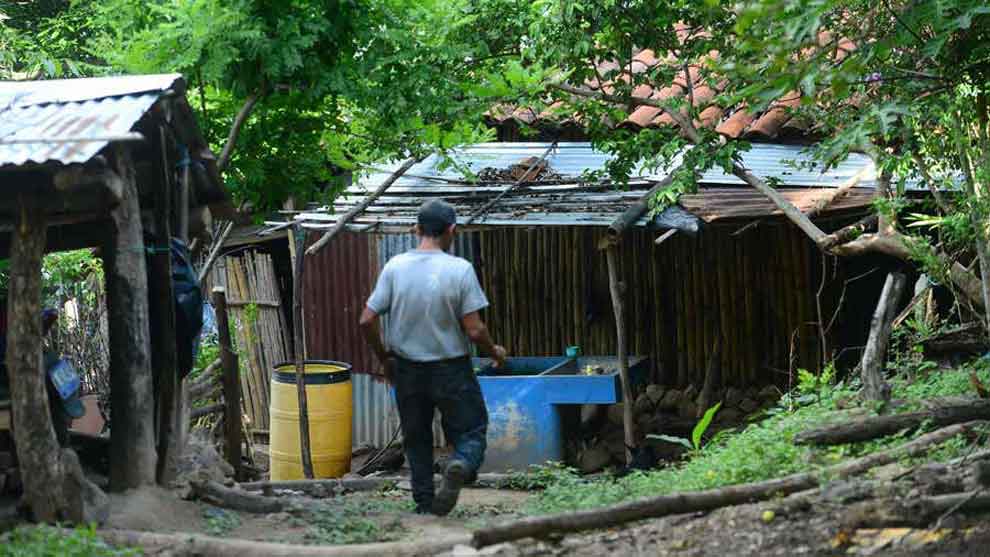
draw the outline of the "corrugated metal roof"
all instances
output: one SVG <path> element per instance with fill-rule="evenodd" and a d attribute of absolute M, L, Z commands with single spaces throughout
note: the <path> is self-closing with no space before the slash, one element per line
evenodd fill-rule
<path fill-rule="evenodd" d="M 527 184 L 502 198 L 490 212 L 474 221 L 477 226 L 606 226 L 668 173 L 665 169 L 636 168 L 627 189 L 620 189 L 614 184 L 585 184 L 578 178 L 584 174 L 603 169 L 610 156 L 594 149 L 590 143 L 559 143 L 547 159 L 551 171 L 565 178 L 552 181 Z M 476 173 L 485 168 L 506 169 L 529 157 L 540 157 L 551 144 L 545 143 L 488 143 L 469 146 L 452 154 L 455 165 L 449 165 L 435 154 L 413 167 L 390 187 L 387 192 L 353 221 L 354 226 L 400 227 L 415 224 L 417 206 L 431 198 L 443 198 L 457 208 L 461 224 L 465 224 L 473 211 L 512 185 L 507 182 L 465 183 L 461 167 Z M 829 210 L 847 210 L 860 208 L 869 204 L 876 181 L 873 161 L 858 153 L 826 172 L 817 169 L 803 146 L 755 144 L 742 155 L 742 164 L 756 175 L 774 182 L 797 202 L 810 207 L 831 188 L 835 188 L 862 172 L 858 191 L 835 203 Z M 708 221 L 775 214 L 777 208 L 758 194 L 747 200 L 746 211 L 736 210 L 735 202 L 727 192 L 749 190 L 741 180 L 719 168 L 712 168 L 699 178 L 700 190 L 684 208 L 705 208 L 698 216 Z M 311 229 L 329 229 L 341 214 L 353 207 L 388 177 L 396 165 L 375 172 L 358 180 L 330 207 L 304 213 L 294 217 Z M 637 225 L 667 227 L 663 222 L 643 218 Z M 918 189 L 918 184 L 909 182 L 908 189 Z"/>
<path fill-rule="evenodd" d="M 115 138 L 127 137 L 134 125 L 165 92 L 180 85 L 181 76 L 177 74 L 131 76 L 24 82 L 0 82 L 0 166 L 55 162 L 63 164 L 82 163 L 89 160 Z"/>

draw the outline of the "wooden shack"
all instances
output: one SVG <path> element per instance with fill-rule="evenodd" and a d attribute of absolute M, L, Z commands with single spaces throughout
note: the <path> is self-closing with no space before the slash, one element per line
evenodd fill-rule
<path fill-rule="evenodd" d="M 28 501 L 37 520 L 99 520 L 106 513 L 106 499 L 81 473 L 74 453 L 58 446 L 50 421 L 42 361 L 41 306 L 41 264 L 45 252 L 85 248 L 98 249 L 104 263 L 109 317 L 111 394 L 110 489 L 119 491 L 169 479 L 183 441 L 180 392 L 175 363 L 175 320 L 171 294 L 170 237 L 185 237 L 208 222 L 211 213 L 223 212 L 228 206 L 214 160 L 185 97 L 186 83 L 180 75 L 149 75 L 46 81 L 0 83 L 0 258 L 10 257 L 7 357 L 10 378 L 13 433 Z M 158 320 L 155 339 L 148 334 L 151 316 Z M 158 296 L 149 300 L 149 275 Z M 152 269 L 147 274 L 146 257 L 150 255 Z"/>
<path fill-rule="evenodd" d="M 637 220 L 617 248 L 627 307 L 625 317 L 630 353 L 650 357 L 655 382 L 678 387 L 703 383 L 711 356 L 716 353 L 723 386 L 785 385 L 798 368 L 817 370 L 828 359 L 862 343 L 875 300 L 852 300 L 846 282 L 884 261 L 827 258 L 762 195 L 715 168 L 698 178 L 698 192 L 682 196 L 676 205 Z M 338 359 L 358 363 L 361 371 L 373 371 L 373 359 L 358 338 L 346 333 L 357 316 L 381 266 L 395 252 L 396 238 L 408 238 L 418 206 L 429 198 L 441 198 L 456 205 L 462 225 L 455 253 L 472 261 L 492 302 L 485 315 L 495 338 L 517 356 L 561 355 L 567 346 L 579 345 L 586 354 L 615 354 L 617 345 L 605 254 L 600 247 L 610 224 L 666 176 L 662 173 L 636 175 L 627 185 L 583 182 L 578 177 L 602 168 L 608 157 L 585 143 L 558 143 L 547 158 L 549 173 L 506 194 L 492 209 L 467 224 L 472 213 L 513 185 L 503 178 L 467 182 L 459 173 L 440 169 L 434 156 L 413 167 L 349 225 L 352 233 L 339 236 L 309 264 L 306 281 L 307 343 L 310 357 Z M 758 174 L 779 180 L 779 190 L 797 207 L 807 210 L 858 174 L 860 185 L 819 212 L 816 221 L 828 230 L 843 225 L 869 212 L 873 196 L 872 162 L 860 155 L 825 173 L 789 164 L 806 158 L 799 146 L 756 143 L 743 161 Z M 550 143 L 494 143 L 467 147 L 454 156 L 480 176 L 493 176 L 548 150 Z M 388 176 L 386 171 L 361 179 L 332 206 L 296 214 L 295 220 L 318 236 Z M 859 280 L 867 282 L 883 280 L 875 273 Z M 878 295 L 880 286 L 857 289 Z"/>

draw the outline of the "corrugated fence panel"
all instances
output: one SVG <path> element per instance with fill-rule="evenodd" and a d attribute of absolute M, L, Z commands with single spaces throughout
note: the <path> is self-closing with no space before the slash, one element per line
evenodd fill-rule
<path fill-rule="evenodd" d="M 377 364 L 362 338 L 357 324 L 365 302 L 373 286 L 373 280 L 377 273 L 375 261 L 375 243 L 369 235 L 344 232 L 317 254 L 307 261 L 304 279 L 304 300 L 306 343 L 309 358 L 344 361 L 351 364 L 355 373 L 374 373 Z M 319 236 L 311 234 L 307 243 L 311 243 Z"/>
<path fill-rule="evenodd" d="M 395 430 L 399 427 L 398 416 L 386 385 L 368 374 L 356 374 L 352 376 L 354 409 L 352 442 L 355 447 L 365 446 L 382 447 L 390 440 Z"/>

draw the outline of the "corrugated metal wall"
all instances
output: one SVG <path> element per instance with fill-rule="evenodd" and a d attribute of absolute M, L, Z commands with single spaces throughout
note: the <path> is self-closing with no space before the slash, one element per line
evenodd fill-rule
<path fill-rule="evenodd" d="M 303 281 L 306 343 L 309 358 L 336 360 L 350 363 L 356 373 L 374 373 L 376 364 L 372 354 L 363 341 L 357 324 L 365 302 L 373 287 L 378 270 L 375 242 L 370 235 L 344 232 L 336 237 L 333 242 L 308 260 Z M 307 244 L 314 242 L 320 235 L 310 233 Z"/>

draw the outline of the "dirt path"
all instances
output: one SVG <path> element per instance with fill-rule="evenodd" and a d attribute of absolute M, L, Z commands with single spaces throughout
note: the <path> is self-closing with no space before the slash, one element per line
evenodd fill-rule
<path fill-rule="evenodd" d="M 990 543 L 990 521 L 976 517 L 956 517 L 944 522 L 944 529 L 938 532 L 892 528 L 877 530 L 844 530 L 842 525 L 849 522 L 849 506 L 817 502 L 808 509 L 784 511 L 777 501 L 722 509 L 708 514 L 682 515 L 637 523 L 629 527 L 585 534 L 573 534 L 554 540 L 530 540 L 488 548 L 480 553 L 465 547 L 441 555 L 461 557 L 480 554 L 507 557 L 568 556 L 587 557 L 605 555 L 679 557 L 788 557 L 792 556 L 893 555 L 901 557 L 942 556 L 984 556 Z M 330 499 L 294 498 L 294 512 L 263 515 L 230 512 L 196 502 L 180 500 L 175 493 L 157 489 L 123 495 L 115 502 L 110 527 L 163 532 L 190 532 L 260 541 L 320 545 L 432 539 L 462 534 L 490 523 L 515 518 L 533 495 L 516 491 L 467 488 L 451 517 L 414 515 L 408 491 L 354 494 Z"/>
<path fill-rule="evenodd" d="M 327 499 L 299 497 L 291 499 L 295 511 L 261 515 L 229 511 L 198 502 L 182 500 L 176 493 L 156 488 L 150 488 L 115 496 L 112 506 L 113 510 L 108 527 L 121 529 L 167 533 L 185 532 L 260 541 L 299 544 L 333 544 L 432 539 L 465 533 L 493 521 L 514 518 L 532 495 L 524 492 L 486 489 L 465 489 L 455 511 L 448 517 L 418 515 L 412 512 L 413 506 L 409 492 L 400 490 L 384 493 L 362 493 Z"/>

